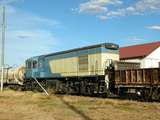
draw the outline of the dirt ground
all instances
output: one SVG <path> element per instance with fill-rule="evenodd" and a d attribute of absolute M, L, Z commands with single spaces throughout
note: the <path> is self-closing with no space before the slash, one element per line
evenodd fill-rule
<path fill-rule="evenodd" d="M 73 96 L 59 96 L 55 95 L 45 96 L 45 95 L 41 93 L 25 92 L 17 92 L 8 90 L 1 93 L 0 94 L 0 120 L 160 120 L 160 103 L 148 103 L 132 101 L 124 100 L 120 100 L 96 98 L 87 97 Z"/>

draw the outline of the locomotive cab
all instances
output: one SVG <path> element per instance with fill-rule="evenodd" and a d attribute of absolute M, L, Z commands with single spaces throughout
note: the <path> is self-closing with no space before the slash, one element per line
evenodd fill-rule
<path fill-rule="evenodd" d="M 35 57 L 31 58 L 27 60 L 26 61 L 26 79 L 33 78 L 34 77 L 38 78 L 40 75 L 40 68 L 39 70 L 40 66 L 41 66 L 39 57 Z"/>

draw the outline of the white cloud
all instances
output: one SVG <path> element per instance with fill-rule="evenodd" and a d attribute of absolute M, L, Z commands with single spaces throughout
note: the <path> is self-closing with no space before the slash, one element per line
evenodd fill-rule
<path fill-rule="evenodd" d="M 88 0 L 90 1 L 80 4 L 79 12 L 90 13 L 104 13 L 108 11 L 107 5 L 113 5 L 122 4 L 122 1 L 120 0 Z"/>
<path fill-rule="evenodd" d="M 134 5 L 135 10 L 139 12 L 143 12 L 149 10 L 151 11 L 158 10 L 160 9 L 160 0 L 141 0 Z"/>
<path fill-rule="evenodd" d="M 98 18 L 100 18 L 102 20 L 110 19 L 110 18 L 126 16 L 135 15 L 139 15 L 152 14 L 159 13 L 160 11 L 160 0 L 139 0 L 132 3 L 131 5 L 127 6 L 124 5 L 125 1 L 122 2 L 122 0 L 88 0 L 90 1 L 80 4 L 79 12 L 90 13 L 94 13 L 99 15 Z M 113 5 L 119 5 L 119 7 L 112 7 Z M 111 7 L 109 7 L 107 6 L 112 5 Z"/>
<path fill-rule="evenodd" d="M 82 4 L 80 7 L 80 12 L 93 13 L 100 13 L 108 11 L 107 10 L 107 8 L 102 6 L 90 4 Z"/>
<path fill-rule="evenodd" d="M 111 11 L 107 13 L 107 16 L 112 16 L 110 17 L 119 16 L 125 16 L 125 11 L 123 10 L 119 10 L 115 11 Z"/>
<path fill-rule="evenodd" d="M 160 25 L 155 25 L 153 26 L 149 26 L 148 28 L 152 30 L 155 30 L 160 31 Z"/>
<path fill-rule="evenodd" d="M 104 20 L 108 19 L 108 17 L 106 16 L 100 15 L 102 16 L 97 16 L 99 19 Z"/>
<path fill-rule="evenodd" d="M 105 17 L 106 15 L 106 19 L 112 18 L 114 17 L 127 16 L 134 15 L 138 15 L 151 14 L 159 12 L 160 8 L 160 0 L 139 0 L 139 1 L 132 5 L 125 8 L 118 9 L 114 11 L 113 10 L 106 12 Z"/>

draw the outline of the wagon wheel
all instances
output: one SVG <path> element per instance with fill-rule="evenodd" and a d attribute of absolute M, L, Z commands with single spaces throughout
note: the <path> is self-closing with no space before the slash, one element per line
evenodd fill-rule
<path fill-rule="evenodd" d="M 144 90 L 144 101 L 151 102 L 152 100 L 153 90 L 152 86 L 151 88 Z"/>
<path fill-rule="evenodd" d="M 152 99 L 158 101 L 160 101 L 160 94 L 158 86 L 154 89 L 152 96 Z"/>
<path fill-rule="evenodd" d="M 151 90 L 149 89 L 145 89 L 141 91 L 141 96 L 140 100 L 143 101 L 148 101 L 148 103 L 151 99 L 150 94 L 151 94 Z"/>

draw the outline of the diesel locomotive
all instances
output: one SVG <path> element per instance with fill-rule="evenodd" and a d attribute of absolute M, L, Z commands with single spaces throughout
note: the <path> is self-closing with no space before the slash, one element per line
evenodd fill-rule
<path fill-rule="evenodd" d="M 32 79 L 36 78 L 39 81 L 47 88 L 53 89 L 57 92 L 71 94 L 93 95 L 100 94 L 98 95 L 103 95 L 107 93 L 110 87 L 110 82 L 107 75 L 105 70 L 109 67 L 112 61 L 118 61 L 119 59 L 119 46 L 115 44 L 111 43 L 104 43 L 102 44 L 94 45 L 81 48 L 73 49 L 71 50 L 54 53 L 30 58 L 30 59 L 26 60 L 25 84 L 27 88 L 28 89 L 32 89 L 36 86 L 36 82 Z"/>

